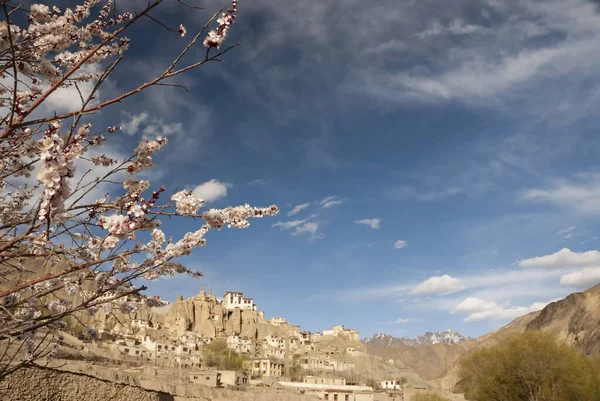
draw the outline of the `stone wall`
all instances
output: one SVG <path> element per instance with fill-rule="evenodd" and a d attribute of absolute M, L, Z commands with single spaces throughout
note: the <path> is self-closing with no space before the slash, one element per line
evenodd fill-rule
<path fill-rule="evenodd" d="M 105 401 L 173 401 L 175 397 L 166 393 L 144 389 L 140 387 L 103 380 L 87 375 L 60 371 L 52 369 L 27 368 L 19 370 L 0 382 L 0 400 L 5 401 Z"/>

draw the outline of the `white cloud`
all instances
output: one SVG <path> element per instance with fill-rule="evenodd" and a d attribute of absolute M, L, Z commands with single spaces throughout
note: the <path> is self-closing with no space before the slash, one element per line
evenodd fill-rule
<path fill-rule="evenodd" d="M 465 288 L 462 284 L 459 279 L 447 275 L 441 276 L 435 276 L 431 277 L 420 284 L 414 288 L 410 293 L 414 295 L 427 294 L 449 294 L 461 290 Z"/>
<path fill-rule="evenodd" d="M 378 218 L 375 218 L 371 219 L 364 219 L 356 221 L 354 222 L 357 224 L 361 224 L 370 226 L 373 229 L 379 229 L 380 227 L 380 219 Z"/>
<path fill-rule="evenodd" d="M 149 116 L 147 112 L 143 112 L 137 115 L 132 115 L 126 112 L 125 113 L 129 118 L 129 120 L 121 123 L 121 128 L 124 133 L 131 135 L 135 135 L 139 130 L 141 125 L 147 121 Z"/>
<path fill-rule="evenodd" d="M 519 306 L 501 306 L 495 302 L 473 297 L 467 297 L 453 309 L 452 313 L 458 313 L 469 314 L 464 320 L 465 322 L 478 321 L 487 319 L 496 320 L 501 320 L 514 319 L 528 313 L 542 309 L 549 303 L 537 302 L 527 307 Z"/>
<path fill-rule="evenodd" d="M 509 300 L 533 296 L 549 296 L 553 297 L 566 295 L 565 290 L 557 285 L 558 278 L 565 273 L 560 270 L 525 269 L 517 268 L 508 270 L 501 269 L 497 271 L 486 273 L 478 273 L 455 278 L 459 281 L 458 288 L 463 287 L 471 291 L 468 295 L 498 300 Z M 347 300 L 391 299 L 408 294 L 419 295 L 411 292 L 417 287 L 424 284 L 400 282 L 377 286 L 356 287 L 338 292 L 340 298 Z M 430 298 L 420 298 L 428 303 L 435 301 L 436 297 Z M 448 305 L 448 300 L 446 296 L 442 299 L 443 305 Z M 411 302 L 418 300 L 417 297 L 411 297 Z"/>
<path fill-rule="evenodd" d="M 320 223 L 316 222 L 307 222 L 296 227 L 295 232 L 292 233 L 293 236 L 298 236 L 304 234 L 309 234 L 309 238 L 315 240 L 313 239 L 318 239 L 323 238 L 323 235 L 317 231 L 320 229 Z"/>
<path fill-rule="evenodd" d="M 326 208 L 330 208 L 337 205 L 341 204 L 345 201 L 336 196 L 330 196 L 325 198 L 318 202 L 321 207 L 321 208 L 325 209 Z"/>
<path fill-rule="evenodd" d="M 165 123 L 161 118 L 153 123 L 146 126 L 143 131 L 143 138 L 154 138 L 158 136 L 171 136 L 183 133 L 183 127 L 182 123 L 178 122 L 174 123 Z"/>
<path fill-rule="evenodd" d="M 600 174 L 577 174 L 569 180 L 563 179 L 555 179 L 545 188 L 531 188 L 522 192 L 520 196 L 522 200 L 537 202 L 544 202 L 551 203 L 564 208 L 574 210 L 579 213 L 584 214 L 591 214 L 595 215 L 600 213 Z"/>
<path fill-rule="evenodd" d="M 197 197 L 204 200 L 206 202 L 212 202 L 225 197 L 227 194 L 228 189 L 233 185 L 221 182 L 215 179 L 209 181 L 199 185 L 193 189 L 192 194 Z"/>
<path fill-rule="evenodd" d="M 80 110 L 83 103 L 77 88 L 73 86 L 58 89 L 49 96 L 43 103 L 43 107 L 47 112 L 56 113 Z M 95 79 L 88 82 L 78 82 L 77 86 L 82 95 L 83 99 L 87 99 L 91 93 L 96 83 Z M 78 71 L 79 74 L 95 74 L 101 72 L 100 68 L 100 64 L 89 64 L 81 67 Z M 100 90 L 94 94 L 94 98 L 88 105 L 88 107 L 97 104 L 102 95 Z M 45 83 L 41 85 L 43 90 L 50 89 L 50 84 Z M 101 88 L 110 87 L 110 82 L 106 81 Z"/>
<path fill-rule="evenodd" d="M 560 281 L 561 286 L 581 288 L 587 288 L 600 283 L 600 267 L 591 267 L 589 268 L 585 268 L 578 271 L 572 272 L 561 276 Z"/>
<path fill-rule="evenodd" d="M 122 130 L 127 134 L 132 136 L 141 131 L 143 138 L 150 139 L 159 136 L 168 136 L 181 135 L 183 132 L 183 124 L 179 122 L 166 123 L 163 119 L 151 118 L 147 112 L 142 112 L 136 115 L 125 112 L 124 113 L 128 118 L 128 120 L 121 123 Z"/>
<path fill-rule="evenodd" d="M 299 236 L 303 234 L 309 234 L 309 239 L 316 239 L 323 238 L 323 234 L 318 232 L 320 227 L 321 223 L 312 221 L 311 220 L 318 216 L 314 214 L 303 219 L 287 221 L 288 222 L 279 221 L 271 227 L 279 227 L 281 230 L 296 229 L 290 234 L 294 236 Z"/>
<path fill-rule="evenodd" d="M 427 29 L 415 35 L 419 38 L 424 39 L 429 37 L 436 36 L 451 34 L 456 35 L 465 35 L 485 30 L 485 28 L 481 26 L 469 24 L 465 24 L 459 20 L 455 20 L 449 26 L 444 26 L 438 22 L 436 22 Z"/>
<path fill-rule="evenodd" d="M 297 214 L 310 206 L 310 203 L 303 203 L 305 204 L 301 204 L 294 206 L 294 208 L 288 212 L 287 216 L 292 216 Z"/>
<path fill-rule="evenodd" d="M 467 297 L 458 305 L 454 309 L 455 312 L 470 313 L 479 312 L 496 308 L 498 305 L 494 302 L 490 301 L 486 301 L 482 299 L 473 297 Z"/>
<path fill-rule="evenodd" d="M 395 323 L 400 324 L 404 324 L 412 322 L 422 322 L 423 320 L 424 319 L 406 318 L 398 318 Z"/>
<path fill-rule="evenodd" d="M 582 267 L 600 265 L 600 252 L 594 250 L 583 252 L 574 252 L 567 248 L 564 248 L 552 254 L 521 260 L 518 263 L 520 267 L 538 267 L 550 269 L 564 269 L 576 267 Z"/>
<path fill-rule="evenodd" d="M 318 216 L 314 214 L 303 219 L 287 221 L 288 222 L 279 221 L 271 226 L 274 227 L 278 227 L 284 230 L 297 227 Z"/>
<path fill-rule="evenodd" d="M 407 242 L 403 240 L 398 240 L 394 243 L 394 247 L 397 249 L 401 249 L 407 246 Z"/>

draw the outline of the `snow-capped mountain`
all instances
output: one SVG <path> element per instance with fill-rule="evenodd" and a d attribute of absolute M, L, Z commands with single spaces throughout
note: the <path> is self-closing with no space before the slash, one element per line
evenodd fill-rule
<path fill-rule="evenodd" d="M 453 330 L 448 329 L 438 332 L 427 332 L 424 334 L 413 339 L 407 337 L 397 338 L 387 334 L 376 334 L 371 338 L 363 340 L 366 345 L 377 346 L 393 346 L 401 344 L 406 346 L 419 347 L 431 345 L 440 343 L 445 344 L 457 344 L 464 341 L 469 340 L 469 337 L 465 336 L 460 333 Z"/>

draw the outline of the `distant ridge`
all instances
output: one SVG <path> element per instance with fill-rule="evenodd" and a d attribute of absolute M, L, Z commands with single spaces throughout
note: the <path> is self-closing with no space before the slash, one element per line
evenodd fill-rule
<path fill-rule="evenodd" d="M 470 339 L 470 338 L 454 330 L 447 329 L 439 332 L 427 332 L 424 334 L 413 339 L 406 337 L 397 338 L 387 334 L 376 334 L 371 338 L 364 339 L 362 342 L 371 346 L 383 346 L 392 347 L 402 345 L 412 347 L 423 347 L 438 344 L 449 344 L 447 345 L 457 344 Z"/>

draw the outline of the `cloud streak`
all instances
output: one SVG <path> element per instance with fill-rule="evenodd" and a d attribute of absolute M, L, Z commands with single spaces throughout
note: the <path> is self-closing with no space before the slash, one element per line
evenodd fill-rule
<path fill-rule="evenodd" d="M 364 219 L 355 221 L 356 224 L 359 224 L 368 226 L 373 229 L 379 229 L 381 225 L 381 220 L 378 218 L 373 218 L 371 219 Z"/>
<path fill-rule="evenodd" d="M 310 203 L 305 203 L 294 206 L 287 214 L 289 216 L 293 216 L 299 213 L 310 206 Z"/>
<path fill-rule="evenodd" d="M 519 267 L 554 269 L 566 269 L 576 267 L 582 267 L 600 265 L 600 252 L 594 250 L 583 252 L 574 252 L 567 248 L 564 248 L 552 254 L 520 260 L 518 263 Z"/>

